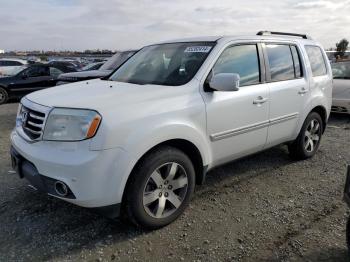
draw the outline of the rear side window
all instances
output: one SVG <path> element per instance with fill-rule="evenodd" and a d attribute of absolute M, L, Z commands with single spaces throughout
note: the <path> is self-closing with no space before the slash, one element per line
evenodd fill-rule
<path fill-rule="evenodd" d="M 22 64 L 20 62 L 14 61 L 7 61 L 9 67 L 10 66 L 21 66 Z"/>
<path fill-rule="evenodd" d="M 253 44 L 249 44 L 247 45 L 241 45 L 233 46 L 229 47 L 223 51 L 212 70 L 213 75 L 220 73 L 234 73 L 239 74 L 240 78 L 240 86 L 244 86 L 258 84 L 260 83 L 260 72 L 258 54 L 257 46 Z"/>
<path fill-rule="evenodd" d="M 271 81 L 277 81 L 290 80 L 295 78 L 294 65 L 292 53 L 289 45 L 267 44 L 266 47 L 268 58 L 271 76 Z"/>
<path fill-rule="evenodd" d="M 305 46 L 306 52 L 308 56 L 310 63 L 312 71 L 312 73 L 314 77 L 319 76 L 326 75 L 327 73 L 325 61 L 323 56 L 321 48 L 317 46 Z"/>
<path fill-rule="evenodd" d="M 3 60 L 5 61 L 0 61 L 0 66 L 20 66 L 23 65 L 19 62 L 15 61 L 9 61 Z"/>

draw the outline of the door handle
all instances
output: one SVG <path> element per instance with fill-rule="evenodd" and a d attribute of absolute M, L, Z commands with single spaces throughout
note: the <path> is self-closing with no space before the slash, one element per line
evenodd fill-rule
<path fill-rule="evenodd" d="M 298 92 L 298 94 L 302 94 L 301 95 L 306 93 L 309 91 L 307 89 L 303 88 Z"/>
<path fill-rule="evenodd" d="M 264 98 L 260 96 L 256 99 L 254 101 L 253 99 L 253 104 L 255 104 L 259 105 L 264 103 L 268 101 L 268 98 Z"/>

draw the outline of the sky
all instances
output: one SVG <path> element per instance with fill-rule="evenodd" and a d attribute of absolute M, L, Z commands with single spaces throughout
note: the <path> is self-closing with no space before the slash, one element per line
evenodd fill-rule
<path fill-rule="evenodd" d="M 0 0 L 0 49 L 9 50 L 75 50 L 98 49 L 124 50 L 137 48 L 160 41 L 193 36 L 255 34 L 260 30 L 281 31 L 307 33 L 322 44 L 325 48 L 334 47 L 336 42 L 344 38 L 350 39 L 350 0 L 123 0 Z"/>

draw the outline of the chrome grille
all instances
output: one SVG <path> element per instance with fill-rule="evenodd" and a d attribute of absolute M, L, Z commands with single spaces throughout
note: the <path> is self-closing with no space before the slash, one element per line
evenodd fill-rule
<path fill-rule="evenodd" d="M 40 138 L 42 134 L 44 127 L 45 117 L 45 113 L 40 112 L 23 106 L 21 111 L 22 123 L 22 127 L 24 132 L 30 139 L 35 140 Z"/>

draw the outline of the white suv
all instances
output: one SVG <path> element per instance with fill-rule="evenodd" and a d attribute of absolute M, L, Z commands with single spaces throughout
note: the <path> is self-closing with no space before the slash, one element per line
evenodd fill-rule
<path fill-rule="evenodd" d="M 83 207 L 98 208 L 110 216 L 127 215 L 136 224 L 150 228 L 158 228 L 175 220 L 187 207 L 196 184 L 202 184 L 207 171 L 217 166 L 253 153 L 284 143 L 288 144 L 291 156 L 298 159 L 310 158 L 316 153 L 330 113 L 332 88 L 332 75 L 330 66 L 322 47 L 305 35 L 292 35 L 284 33 L 260 32 L 257 36 L 206 37 L 165 42 L 144 47 L 120 67 L 107 79 L 98 79 L 61 86 L 29 94 L 20 103 L 15 129 L 11 135 L 12 145 L 11 152 L 13 165 L 20 177 L 25 177 L 36 189 Z"/>

